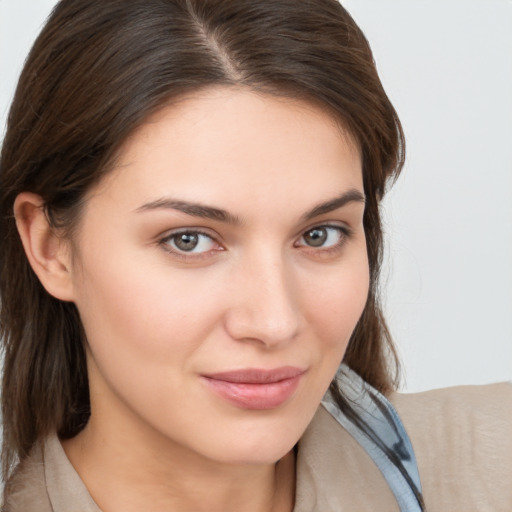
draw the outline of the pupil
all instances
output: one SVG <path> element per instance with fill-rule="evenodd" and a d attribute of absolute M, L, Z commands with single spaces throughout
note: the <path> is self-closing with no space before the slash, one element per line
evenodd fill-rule
<path fill-rule="evenodd" d="M 183 233 L 178 235 L 175 241 L 176 246 L 181 250 L 186 251 L 191 251 L 197 246 L 198 242 L 198 235 L 191 233 Z"/>
<path fill-rule="evenodd" d="M 308 245 L 317 247 L 322 246 L 325 242 L 327 238 L 327 231 L 323 228 L 316 228 L 306 233 L 305 237 L 304 237 Z"/>

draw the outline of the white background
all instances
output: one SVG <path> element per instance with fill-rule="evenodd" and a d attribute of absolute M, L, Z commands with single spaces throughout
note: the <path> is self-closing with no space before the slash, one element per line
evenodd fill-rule
<path fill-rule="evenodd" d="M 408 159 L 404 173 L 385 201 L 384 208 L 388 248 L 383 278 L 387 316 L 404 365 L 404 390 L 414 391 L 459 384 L 475 384 L 512 379 L 512 0 L 344 0 L 344 4 L 363 29 L 371 43 L 383 83 L 403 122 L 408 142 Z M 0 0 L 0 120 L 2 131 L 8 106 L 22 63 L 39 28 L 55 2 L 51 0 Z"/>

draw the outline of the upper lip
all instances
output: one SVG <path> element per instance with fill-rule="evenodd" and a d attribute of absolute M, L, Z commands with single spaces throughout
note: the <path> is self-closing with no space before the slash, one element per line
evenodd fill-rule
<path fill-rule="evenodd" d="M 268 369 L 252 368 L 243 369 L 207 374 L 203 374 L 204 377 L 217 380 L 234 383 L 263 384 L 273 383 L 297 377 L 305 372 L 305 370 L 297 367 L 289 366 L 284 366 L 278 368 L 267 370 Z"/>

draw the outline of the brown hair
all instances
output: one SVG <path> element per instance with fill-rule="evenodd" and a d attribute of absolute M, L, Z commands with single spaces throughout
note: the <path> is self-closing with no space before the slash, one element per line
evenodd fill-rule
<path fill-rule="evenodd" d="M 380 83 L 367 40 L 347 12 L 334 0 L 60 0 L 35 44 L 24 67 L 9 115 L 7 130 L 0 159 L 0 213 L 2 248 L 0 259 L 1 335 L 5 356 L 2 403 L 3 425 L 3 475 L 8 477 L 16 461 L 25 458 L 36 441 L 55 429 L 63 437 L 73 437 L 84 427 L 89 415 L 88 383 L 81 323 L 75 305 L 55 299 L 44 290 L 29 265 L 16 229 L 12 203 L 21 191 L 30 191 L 42 196 L 49 221 L 70 235 L 79 215 L 84 194 L 105 175 L 122 143 L 148 116 L 181 94 L 215 85 L 238 85 L 267 93 L 312 101 L 332 111 L 359 144 L 363 161 L 363 180 L 367 201 L 364 218 L 371 277 L 368 302 L 351 339 L 344 361 L 367 381 L 385 394 L 395 387 L 398 367 L 396 357 L 379 305 L 377 289 L 382 246 L 382 233 L 378 207 L 389 177 L 397 176 L 403 163 L 404 143 L 400 122 Z M 332 387 L 342 407 L 347 407 L 334 383 Z"/>

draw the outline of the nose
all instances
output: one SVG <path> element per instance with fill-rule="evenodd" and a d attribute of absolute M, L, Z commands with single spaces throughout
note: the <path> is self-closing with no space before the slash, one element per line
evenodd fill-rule
<path fill-rule="evenodd" d="M 239 267 L 231 276 L 231 284 L 232 296 L 229 309 L 226 313 L 225 320 L 225 328 L 233 339 L 258 343 L 269 348 L 279 347 L 292 341 L 298 334 L 300 323 L 300 312 L 294 292 L 295 284 L 292 272 L 282 257 L 274 257 L 267 253 L 248 261 L 240 262 Z"/>

